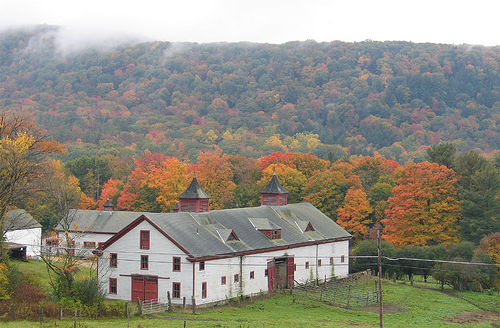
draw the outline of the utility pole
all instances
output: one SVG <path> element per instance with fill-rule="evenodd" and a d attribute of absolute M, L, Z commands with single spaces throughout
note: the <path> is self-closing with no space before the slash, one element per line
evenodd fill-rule
<path fill-rule="evenodd" d="M 378 264 L 378 284 L 379 306 L 379 322 L 380 328 L 383 328 L 383 308 L 382 287 L 382 282 L 381 280 L 382 276 L 381 255 L 381 231 L 379 228 L 377 231 L 377 242 Z"/>

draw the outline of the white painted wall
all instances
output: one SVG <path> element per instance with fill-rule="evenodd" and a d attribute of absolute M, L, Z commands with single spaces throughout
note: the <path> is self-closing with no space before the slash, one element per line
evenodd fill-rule
<path fill-rule="evenodd" d="M 330 280 L 332 276 L 343 277 L 348 274 L 348 240 L 317 245 L 307 246 L 244 256 L 242 258 L 242 265 L 240 269 L 240 257 L 214 260 L 205 262 L 205 270 L 200 272 L 198 262 L 195 267 L 195 295 L 197 304 L 206 304 L 224 300 L 242 295 L 250 295 L 268 291 L 268 279 L 265 275 L 268 260 L 280 257 L 293 256 L 296 267 L 294 278 L 297 282 L 304 283 L 318 278 L 321 282 L 325 279 Z M 202 299 L 202 282 L 207 282 L 207 299 Z M 234 283 L 234 274 L 240 274 L 240 283 Z M 226 285 L 221 285 L 221 276 L 226 276 Z M 250 271 L 254 271 L 254 279 L 250 279 Z M 333 257 L 334 265 L 330 265 L 330 257 Z M 317 259 L 321 259 L 321 266 L 317 266 Z M 305 269 L 305 263 L 309 261 L 309 269 Z M 344 263 L 341 263 L 341 255 L 344 255 Z M 316 248 L 318 251 L 316 257 Z"/>
<path fill-rule="evenodd" d="M 84 232 L 69 232 L 68 234 L 71 239 L 75 241 L 75 247 L 79 250 L 75 251 L 75 255 L 80 256 L 91 256 L 93 249 L 84 249 L 84 242 L 95 242 L 96 247 L 99 245 L 97 244 L 105 242 L 115 234 L 100 233 Z M 58 232 L 58 238 L 64 242 L 64 232 Z"/>
<path fill-rule="evenodd" d="M 181 283 L 181 297 L 177 299 L 172 299 L 172 304 L 181 304 L 186 296 L 187 304 L 191 304 L 192 290 L 192 281 L 193 277 L 192 272 L 193 264 L 185 259 L 188 257 L 179 248 L 153 227 L 145 220 L 107 248 L 99 259 L 98 267 L 99 269 L 99 278 L 102 284 L 103 290 L 107 298 L 116 299 L 131 300 L 131 274 L 158 276 L 158 295 L 160 302 L 167 302 L 167 290 L 172 294 L 172 283 L 177 282 Z M 150 250 L 140 250 L 140 230 L 150 230 Z M 149 255 L 149 270 L 140 270 L 140 261 L 141 255 Z M 109 278 L 117 278 L 117 294 L 109 294 Z M 110 253 L 118 253 L 118 261 L 117 268 L 109 268 L 109 262 Z M 181 272 L 173 272 L 173 256 L 181 257 Z"/>
<path fill-rule="evenodd" d="M 251 255 L 206 261 L 204 270 L 199 270 L 199 262 L 192 263 L 187 260 L 187 256 L 174 244 L 148 223 L 144 221 L 121 238 L 107 248 L 99 259 L 99 276 L 103 290 L 107 298 L 116 299 L 131 300 L 131 274 L 158 276 L 158 295 L 161 302 L 167 302 L 167 290 L 173 296 L 172 283 L 177 282 L 181 283 L 181 297 L 177 299 L 172 298 L 172 304 L 182 304 L 184 296 L 187 304 L 191 304 L 191 298 L 193 294 L 193 267 L 194 269 L 194 296 L 197 304 L 201 305 L 224 300 L 243 295 L 250 295 L 268 291 L 268 279 L 265 275 L 268 260 L 278 257 L 293 256 L 296 267 L 294 278 L 297 282 L 304 283 L 318 278 L 320 282 L 333 276 L 342 277 L 348 275 L 348 249 L 349 241 L 342 241 L 294 248 Z M 150 250 L 140 250 L 140 230 L 150 230 Z M 149 270 L 140 270 L 140 255 L 149 255 Z M 118 253 L 118 263 L 117 268 L 109 268 L 109 262 L 110 253 Z M 117 294 L 109 294 L 109 278 L 117 278 Z M 181 272 L 173 272 L 173 256 L 181 257 Z M 207 298 L 202 298 L 202 282 L 207 282 Z M 226 285 L 221 285 L 221 276 L 226 276 Z M 234 282 L 234 274 L 239 274 L 239 282 Z M 250 279 L 250 271 L 254 271 L 254 279 Z M 334 265 L 330 265 L 330 257 L 333 257 Z M 321 259 L 321 266 L 317 266 L 317 259 Z M 309 268 L 304 267 L 308 260 Z M 342 254 L 345 260 L 341 263 Z"/>
<path fill-rule="evenodd" d="M 41 245 L 41 228 L 34 228 L 30 229 L 25 229 L 9 231 L 6 232 L 5 237 L 7 242 L 12 242 L 27 245 L 26 253 L 27 257 L 36 257 L 40 255 L 40 247 L 35 245 Z"/>

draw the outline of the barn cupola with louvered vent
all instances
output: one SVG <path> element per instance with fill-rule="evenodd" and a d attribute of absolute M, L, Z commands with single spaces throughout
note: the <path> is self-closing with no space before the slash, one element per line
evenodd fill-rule
<path fill-rule="evenodd" d="M 261 191 L 261 205 L 267 205 L 276 206 L 287 205 L 288 197 L 288 192 L 279 182 L 275 172 L 274 172 L 272 177 L 270 181 L 266 187 Z"/>
<path fill-rule="evenodd" d="M 195 173 L 193 179 L 188 187 L 182 194 L 178 196 L 179 202 L 179 212 L 204 212 L 209 211 L 209 201 L 211 196 L 206 193 L 201 187 L 198 182 Z"/>

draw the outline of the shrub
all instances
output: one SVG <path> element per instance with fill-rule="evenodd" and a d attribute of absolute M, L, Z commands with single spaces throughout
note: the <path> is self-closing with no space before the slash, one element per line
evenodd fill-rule
<path fill-rule="evenodd" d="M 96 277 L 90 277 L 92 278 L 87 278 L 80 280 L 75 281 L 73 284 L 73 291 L 74 299 L 81 302 L 81 304 L 89 306 L 97 305 L 101 304 L 104 298 L 104 295 L 101 289 L 98 285 L 98 281 Z"/>

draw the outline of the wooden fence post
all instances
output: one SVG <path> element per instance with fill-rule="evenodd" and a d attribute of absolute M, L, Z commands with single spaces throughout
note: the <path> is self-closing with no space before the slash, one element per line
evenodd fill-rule
<path fill-rule="evenodd" d="M 11 320 L 15 320 L 15 313 L 14 304 L 11 304 L 9 310 L 9 317 Z"/>
<path fill-rule="evenodd" d="M 196 304 L 194 296 L 192 298 L 192 313 L 195 314 L 196 312 Z"/>
<path fill-rule="evenodd" d="M 142 315 L 142 306 L 141 301 L 139 297 L 137 297 L 138 313 L 140 315 Z"/>
<path fill-rule="evenodd" d="M 43 309 L 39 303 L 39 309 L 40 323 L 41 328 L 43 324 Z"/>
<path fill-rule="evenodd" d="M 77 308 L 75 305 L 74 318 L 74 328 L 77 328 Z"/>
<path fill-rule="evenodd" d="M 186 297 L 183 297 L 183 310 L 185 310 L 186 304 Z"/>
<path fill-rule="evenodd" d="M 59 307 L 59 311 L 60 309 L 59 314 L 59 319 L 62 320 L 63 318 L 63 307 L 61 307 L 63 306 Z"/>
<path fill-rule="evenodd" d="M 167 297 L 168 307 L 168 311 L 172 312 L 170 311 L 172 311 L 172 307 L 171 298 L 170 291 L 167 291 Z"/>
<path fill-rule="evenodd" d="M 351 286 L 349 283 L 348 288 L 347 306 L 349 309 L 350 305 L 351 291 Z"/>

